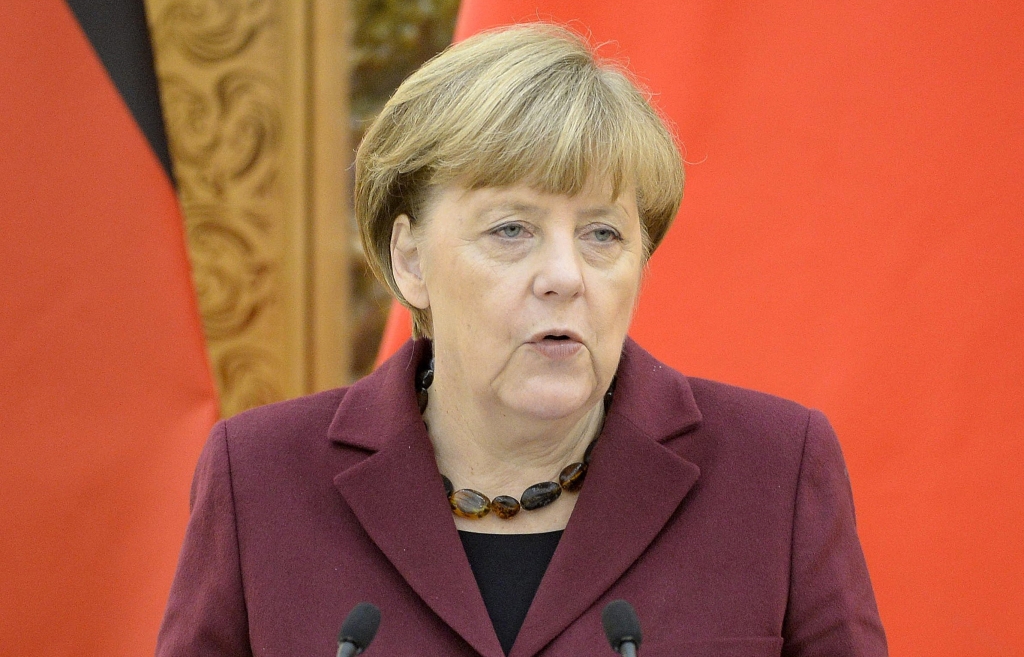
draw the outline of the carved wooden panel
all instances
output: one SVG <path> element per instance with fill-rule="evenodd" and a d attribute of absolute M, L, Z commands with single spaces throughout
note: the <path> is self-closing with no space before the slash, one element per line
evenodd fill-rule
<path fill-rule="evenodd" d="M 372 277 L 363 258 L 351 217 L 350 180 L 352 151 L 366 125 L 405 76 L 450 42 L 459 0 L 146 0 L 178 189 L 186 219 L 188 243 L 210 357 L 225 417 L 256 405 L 346 383 L 370 371 L 391 297 Z"/>
<path fill-rule="evenodd" d="M 348 154 L 346 126 L 346 3 L 332 0 L 146 0 L 170 144 L 211 364 L 221 396 L 222 414 L 228 416 L 250 407 L 348 382 L 349 376 L 346 174 Z"/>

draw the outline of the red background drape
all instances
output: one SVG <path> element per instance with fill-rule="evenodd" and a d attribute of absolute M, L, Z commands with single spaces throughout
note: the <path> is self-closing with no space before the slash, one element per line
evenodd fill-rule
<path fill-rule="evenodd" d="M 495 25 L 540 19 L 571 23 L 603 45 L 601 52 L 627 62 L 675 126 L 688 163 L 686 195 L 677 224 L 654 257 L 631 334 L 659 358 L 687 373 L 772 392 L 825 410 L 841 437 L 855 491 L 860 531 L 893 655 L 999 656 L 1024 654 L 1024 382 L 1024 5 L 1014 2 L 730 2 L 706 1 L 620 3 L 610 0 L 464 0 L 456 39 Z M 382 354 L 408 335 L 407 313 L 394 314 Z"/>

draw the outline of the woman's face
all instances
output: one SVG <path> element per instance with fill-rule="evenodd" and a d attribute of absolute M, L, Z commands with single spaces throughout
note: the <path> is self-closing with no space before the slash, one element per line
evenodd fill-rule
<path fill-rule="evenodd" d="M 498 410 L 556 420 L 590 408 L 601 399 L 616 370 L 638 293 L 645 259 L 641 227 L 633 190 L 611 201 L 608 186 L 592 185 L 574 197 L 541 193 L 524 186 L 468 190 L 455 186 L 442 187 L 433 197 L 420 223 L 413 232 L 406 217 L 399 217 L 391 244 L 397 279 L 406 299 L 416 307 L 431 309 L 435 359 L 435 383 L 458 395 L 467 395 Z"/>

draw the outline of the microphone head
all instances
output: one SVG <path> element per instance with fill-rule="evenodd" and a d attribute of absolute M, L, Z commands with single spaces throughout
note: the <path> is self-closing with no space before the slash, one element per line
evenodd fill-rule
<path fill-rule="evenodd" d="M 614 651 L 618 652 L 622 644 L 626 642 L 632 642 L 636 648 L 640 647 L 642 637 L 639 620 L 634 609 L 627 601 L 619 599 L 611 602 L 605 607 L 602 613 L 602 623 L 609 642 Z"/>
<path fill-rule="evenodd" d="M 359 652 L 364 651 L 376 635 L 382 614 L 377 606 L 369 603 L 363 602 L 356 605 L 348 615 L 343 623 L 339 633 L 338 643 L 349 642 L 356 646 Z"/>

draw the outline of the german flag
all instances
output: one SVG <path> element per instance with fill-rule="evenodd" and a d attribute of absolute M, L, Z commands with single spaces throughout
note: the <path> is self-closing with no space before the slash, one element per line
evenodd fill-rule
<path fill-rule="evenodd" d="M 0 446 L 0 655 L 151 655 L 187 518 L 189 481 L 203 440 L 217 413 L 183 238 L 183 225 L 172 180 L 142 0 L 5 0 L 0 3 Z"/>

